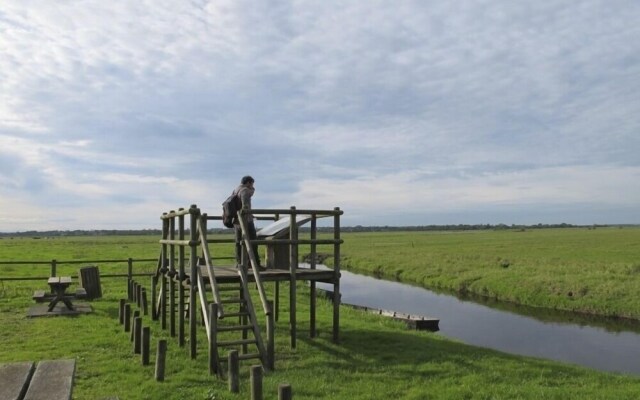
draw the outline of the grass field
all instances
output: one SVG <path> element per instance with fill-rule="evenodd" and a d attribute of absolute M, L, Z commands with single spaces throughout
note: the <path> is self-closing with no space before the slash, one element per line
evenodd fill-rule
<path fill-rule="evenodd" d="M 308 339 L 308 301 L 305 286 L 300 284 L 298 303 L 298 348 L 289 348 L 286 289 L 281 291 L 281 317 L 276 328 L 276 371 L 264 377 L 265 399 L 275 399 L 279 382 L 291 382 L 295 399 L 636 399 L 640 390 L 640 379 L 636 377 L 602 373 L 559 363 L 511 355 L 461 344 L 427 332 L 407 331 L 402 324 L 346 308 L 341 309 L 341 344 L 331 343 L 331 305 L 321 300 L 318 311 L 319 338 Z M 583 282 L 611 277 L 622 283 L 625 269 L 633 269 L 640 230 L 598 230 L 593 231 L 563 230 L 521 232 L 344 234 L 343 266 L 435 286 L 469 290 L 485 287 L 502 298 L 518 274 L 525 281 L 534 281 L 544 276 L 564 282 Z M 33 290 L 46 288 L 41 281 L 2 282 L 0 289 L 0 362 L 68 358 L 78 358 L 74 399 L 97 399 L 117 395 L 122 399 L 249 399 L 248 364 L 242 367 L 241 392 L 237 396 L 228 392 L 226 383 L 208 375 L 204 329 L 199 330 L 199 357 L 195 360 L 190 360 L 187 348 L 180 348 L 176 338 L 168 338 L 169 346 L 166 382 L 155 383 L 153 367 L 143 367 L 132 351 L 129 337 L 117 322 L 118 299 L 125 297 L 126 280 L 114 278 L 103 280 L 104 298 L 93 302 L 94 313 L 72 318 L 25 318 L 26 311 L 33 303 L 30 297 Z M 39 239 L 0 239 L 0 260 L 52 260 L 123 258 L 155 258 L 158 253 L 157 237 L 122 236 Z M 48 275 L 48 266 L 0 266 L 0 277 L 19 274 Z M 146 316 L 143 324 L 152 328 L 152 343 L 169 335 Z M 60 265 L 59 274 L 73 274 L 78 267 Z M 152 271 L 155 263 L 137 266 L 135 272 Z M 582 298 L 592 297 L 602 290 L 594 285 Z M 127 271 L 126 263 L 99 268 Z M 625 294 L 620 290 L 620 298 L 636 296 L 636 290 Z M 532 284 L 516 285 L 523 294 Z M 563 296 L 550 294 L 548 304 Z M 631 281 L 637 274 L 633 272 L 626 275 Z"/>
<path fill-rule="evenodd" d="M 478 294 L 501 300 L 534 306 L 629 318 L 640 319 L 640 228 L 626 228 L 505 230 L 493 231 L 359 233 L 344 235 L 345 243 L 342 249 L 342 268 L 365 272 L 387 278 L 416 283 L 423 286 Z"/>

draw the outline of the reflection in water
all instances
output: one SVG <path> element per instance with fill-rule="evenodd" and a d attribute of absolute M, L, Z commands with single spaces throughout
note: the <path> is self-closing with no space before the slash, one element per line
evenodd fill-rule
<path fill-rule="evenodd" d="M 484 301 L 493 307 L 446 294 L 440 294 L 415 286 L 342 271 L 341 286 L 342 302 L 347 303 L 431 317 L 440 319 L 439 334 L 474 345 L 516 354 L 550 359 L 577 364 L 600 370 L 636 374 L 640 374 L 640 325 L 633 321 L 620 321 L 602 318 L 589 318 L 566 312 L 555 312 L 547 310 L 537 316 L 538 309 L 488 301 Z M 318 283 L 319 289 L 333 290 L 330 285 Z M 499 304 L 501 309 L 492 308 Z"/>

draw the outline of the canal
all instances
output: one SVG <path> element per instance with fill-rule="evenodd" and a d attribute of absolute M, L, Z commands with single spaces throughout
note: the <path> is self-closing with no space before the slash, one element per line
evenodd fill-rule
<path fill-rule="evenodd" d="M 422 288 L 398 282 L 379 279 L 342 270 L 341 284 L 342 302 L 357 305 L 441 319 L 437 334 L 456 339 L 468 344 L 520 355 L 537 357 L 575 364 L 603 371 L 640 375 L 640 323 L 633 321 L 584 316 L 573 313 L 545 310 L 492 301 L 481 298 L 461 298 L 450 294 L 438 293 Z M 332 286 L 318 283 L 318 289 L 332 290 Z"/>

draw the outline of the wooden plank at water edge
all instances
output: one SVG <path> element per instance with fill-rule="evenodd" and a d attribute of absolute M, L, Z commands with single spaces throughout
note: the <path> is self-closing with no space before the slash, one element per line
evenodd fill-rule
<path fill-rule="evenodd" d="M 22 399 L 26 391 L 34 369 L 34 362 L 18 362 L 16 363 L 6 364 L 0 365 L 0 399 L 5 400 L 18 400 Z"/>
<path fill-rule="evenodd" d="M 73 381 L 76 361 L 74 360 L 65 360 L 43 361 L 39 362 L 26 395 L 23 400 L 71 400 Z"/>

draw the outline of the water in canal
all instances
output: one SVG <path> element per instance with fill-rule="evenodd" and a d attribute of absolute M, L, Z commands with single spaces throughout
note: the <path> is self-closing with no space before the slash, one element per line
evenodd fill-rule
<path fill-rule="evenodd" d="M 640 323 L 615 319 L 593 318 L 570 313 L 536 309 L 480 299 L 463 299 L 452 295 L 436 293 L 423 288 L 397 282 L 378 279 L 342 270 L 341 284 L 342 302 L 346 303 L 440 319 L 440 334 L 472 345 L 490 348 L 510 353 L 549 359 L 576 364 L 599 370 L 640 375 Z M 319 289 L 332 290 L 332 286 L 318 283 Z"/>

